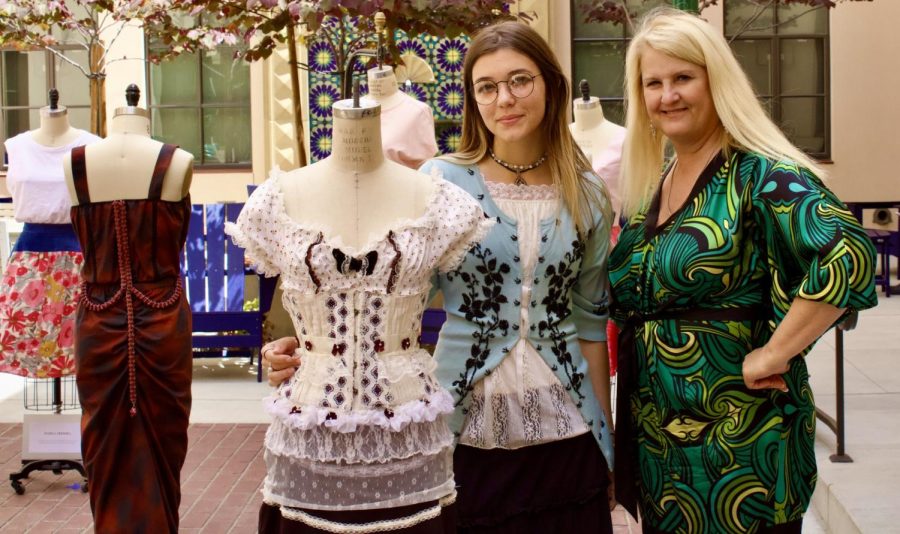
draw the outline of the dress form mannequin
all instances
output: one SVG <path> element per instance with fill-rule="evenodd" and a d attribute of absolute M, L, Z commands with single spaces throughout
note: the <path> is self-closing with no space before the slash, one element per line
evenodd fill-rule
<path fill-rule="evenodd" d="M 426 160 L 437 154 L 437 148 L 433 115 L 429 106 L 399 90 L 396 75 L 390 66 L 380 66 L 367 71 L 367 79 L 369 90 L 367 97 L 380 104 L 382 117 L 381 126 L 384 152 L 388 159 L 411 168 L 417 168 Z"/>
<path fill-rule="evenodd" d="M 90 146 L 85 155 L 90 196 L 93 201 L 100 202 L 121 199 L 140 199 L 146 197 L 150 181 L 162 143 L 151 138 L 149 112 L 137 106 L 139 92 L 135 86 L 129 86 L 128 105 L 117 109 L 111 122 L 109 134 L 103 141 Z M 187 195 L 191 183 L 193 156 L 180 148 L 175 153 L 164 180 L 161 198 L 167 201 L 177 201 Z M 72 177 L 71 157 L 67 156 L 63 162 L 66 179 L 73 205 L 79 205 Z"/>
<path fill-rule="evenodd" d="M 325 229 L 329 238 L 339 237 L 345 245 L 357 249 L 384 236 L 398 221 L 417 218 L 423 214 L 434 187 L 433 182 L 428 176 L 386 159 L 382 151 L 380 104 L 363 99 L 358 107 L 354 107 L 352 100 L 342 100 L 333 105 L 333 148 L 329 157 L 314 164 L 284 174 L 279 177 L 279 185 L 284 195 L 285 208 L 288 215 L 298 222 Z"/>
<path fill-rule="evenodd" d="M 22 317 L 24 322 L 0 321 L 0 336 L 4 341 L 4 350 L 0 351 L 0 371 L 36 378 L 57 378 L 74 373 L 74 356 L 72 330 L 79 291 L 82 253 L 71 224 L 69 195 L 66 189 L 62 166 L 63 157 L 75 147 L 100 141 L 99 137 L 69 125 L 66 108 L 58 105 L 59 92 L 51 88 L 49 96 L 50 105 L 40 110 L 41 123 L 38 129 L 16 135 L 4 142 L 9 161 L 6 185 L 12 197 L 15 219 L 25 224 L 3 272 L 4 283 L 0 292 L 0 317 Z M 27 298 L 20 298 L 29 288 L 45 288 Z"/>
<path fill-rule="evenodd" d="M 625 128 L 605 119 L 599 98 L 589 96 L 589 87 L 586 80 L 582 80 L 579 87 L 583 96 L 573 102 L 573 115 L 574 121 L 570 126 L 570 130 L 577 144 L 591 162 L 594 170 L 604 181 L 609 189 L 613 209 L 619 214 L 621 202 L 618 190 L 621 154 L 625 136 Z"/>
<path fill-rule="evenodd" d="M 70 126 L 67 115 L 67 107 L 58 105 L 59 93 L 54 88 L 50 92 L 50 105 L 40 109 L 40 127 L 31 132 L 32 137 L 38 144 L 49 147 L 58 147 L 67 145 L 75 141 L 82 132 Z"/>
<path fill-rule="evenodd" d="M 74 324 L 76 381 L 82 410 L 82 454 L 90 484 L 88 493 L 96 532 L 126 532 L 138 529 L 148 532 L 178 532 L 180 495 L 180 473 L 187 451 L 192 376 L 191 315 L 184 293 L 180 262 L 191 214 L 189 191 L 192 157 L 189 153 L 149 138 L 149 113 L 136 106 L 139 96 L 137 86 L 128 86 L 128 107 L 116 109 L 109 136 L 92 147 L 73 148 L 64 165 L 71 202 L 72 225 L 83 250 L 81 295 Z M 153 496 L 137 502 L 132 494 Z"/>

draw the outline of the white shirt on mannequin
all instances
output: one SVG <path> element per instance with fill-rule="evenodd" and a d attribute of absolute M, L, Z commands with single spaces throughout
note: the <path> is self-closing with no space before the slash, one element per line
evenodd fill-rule
<path fill-rule="evenodd" d="M 70 222 L 70 198 L 65 186 L 62 161 L 72 148 L 97 142 L 100 138 L 86 131 L 71 127 L 68 121 L 66 108 L 62 106 L 52 111 L 48 106 L 40 110 L 40 128 L 29 132 L 25 132 L 7 140 L 5 144 L 9 159 L 9 165 L 6 183 L 14 202 L 14 215 L 17 221 L 31 223 L 65 224 Z"/>
<path fill-rule="evenodd" d="M 368 97 L 381 105 L 381 123 L 383 150 L 388 159 L 414 169 L 435 155 L 438 149 L 435 138 L 435 127 L 431 107 L 399 90 L 397 80 L 392 68 L 386 67 L 370 69 L 367 73 L 369 92 Z"/>

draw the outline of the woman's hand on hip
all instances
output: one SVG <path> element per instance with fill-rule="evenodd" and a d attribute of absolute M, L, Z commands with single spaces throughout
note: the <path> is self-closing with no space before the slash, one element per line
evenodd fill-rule
<path fill-rule="evenodd" d="M 298 343 L 296 337 L 284 337 L 263 345 L 261 352 L 262 358 L 262 364 L 267 370 L 267 378 L 270 385 L 274 387 L 279 385 L 292 377 L 301 364 L 301 359 L 295 352 L 298 347 Z"/>
<path fill-rule="evenodd" d="M 788 372 L 789 368 L 788 362 L 774 352 L 768 345 L 767 345 L 750 352 L 744 359 L 742 368 L 743 378 L 746 386 L 750 389 L 777 389 L 783 392 L 788 392 L 788 387 L 782 374 Z"/>

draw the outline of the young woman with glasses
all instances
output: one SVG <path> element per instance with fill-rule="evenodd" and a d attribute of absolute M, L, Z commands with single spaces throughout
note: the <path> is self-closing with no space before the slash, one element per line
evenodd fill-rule
<path fill-rule="evenodd" d="M 459 270 L 436 278 L 434 286 L 442 292 L 447 316 L 435 353 L 438 377 L 458 402 L 452 425 L 460 439 L 454 455 L 461 532 L 611 532 L 608 469 L 611 463 L 609 372 L 606 345 L 607 292 L 606 261 L 611 215 L 607 192 L 570 135 L 565 114 L 570 102 L 570 87 L 547 43 L 528 25 L 506 21 L 483 29 L 472 41 L 466 55 L 463 74 L 466 85 L 460 151 L 424 164 L 423 171 L 437 171 L 479 199 L 486 214 L 498 222 L 482 243 L 471 250 Z"/>
<path fill-rule="evenodd" d="M 447 318 L 436 349 L 437 377 L 454 396 L 457 408 L 450 423 L 459 441 L 454 456 L 459 532 L 486 533 L 611 532 L 609 470 L 612 465 L 608 355 L 606 347 L 607 289 L 606 260 L 612 216 L 607 192 L 571 136 L 565 116 L 570 102 L 570 87 L 547 43 L 526 24 L 506 22 L 485 28 L 471 41 L 464 63 L 465 96 L 460 151 L 428 162 L 421 169 L 439 174 L 468 191 L 497 223 L 484 240 L 469 251 L 460 269 L 434 277 L 434 287 L 442 292 Z M 298 362 L 288 356 L 293 340 L 282 339 L 264 348 L 271 384 L 289 378 Z"/>

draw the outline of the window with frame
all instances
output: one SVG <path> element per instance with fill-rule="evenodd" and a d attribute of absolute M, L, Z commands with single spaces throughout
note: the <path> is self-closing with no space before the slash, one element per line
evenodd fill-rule
<path fill-rule="evenodd" d="M 615 123 L 624 125 L 624 91 L 625 57 L 628 44 L 633 34 L 632 28 L 627 25 L 608 23 L 584 23 L 583 0 L 572 0 L 571 5 L 572 35 L 572 76 L 574 97 L 578 96 L 578 84 L 583 78 L 589 82 L 591 96 L 599 97 L 606 118 Z M 625 4 L 630 13 L 642 14 L 657 6 L 670 5 L 669 0 L 627 0 Z"/>
<path fill-rule="evenodd" d="M 725 5 L 725 33 L 736 56 L 751 80 L 759 97 L 773 119 L 793 143 L 813 157 L 827 160 L 830 155 L 829 21 L 828 9 L 812 9 L 804 5 L 782 5 L 752 0 L 726 0 Z"/>
<path fill-rule="evenodd" d="M 234 47 L 220 46 L 214 50 L 183 54 L 158 64 L 148 63 L 148 107 L 151 113 L 152 136 L 159 140 L 177 145 L 195 155 L 195 165 L 210 167 L 227 167 L 247 168 L 251 163 L 250 67 L 246 61 L 233 59 Z M 152 42 L 147 45 L 151 53 L 154 46 Z"/>
<path fill-rule="evenodd" d="M 5 140 L 26 131 L 37 129 L 40 125 L 40 109 L 49 105 L 49 89 L 56 87 L 60 93 L 59 104 L 66 107 L 69 123 L 74 127 L 86 130 L 90 129 L 90 88 L 88 78 L 79 70 L 65 60 L 46 50 L 19 51 L 15 50 L 0 50 L 0 168 L 6 169 L 7 160 L 4 145 Z M 88 51 L 74 44 L 55 47 L 68 58 L 81 65 L 88 65 Z"/>

